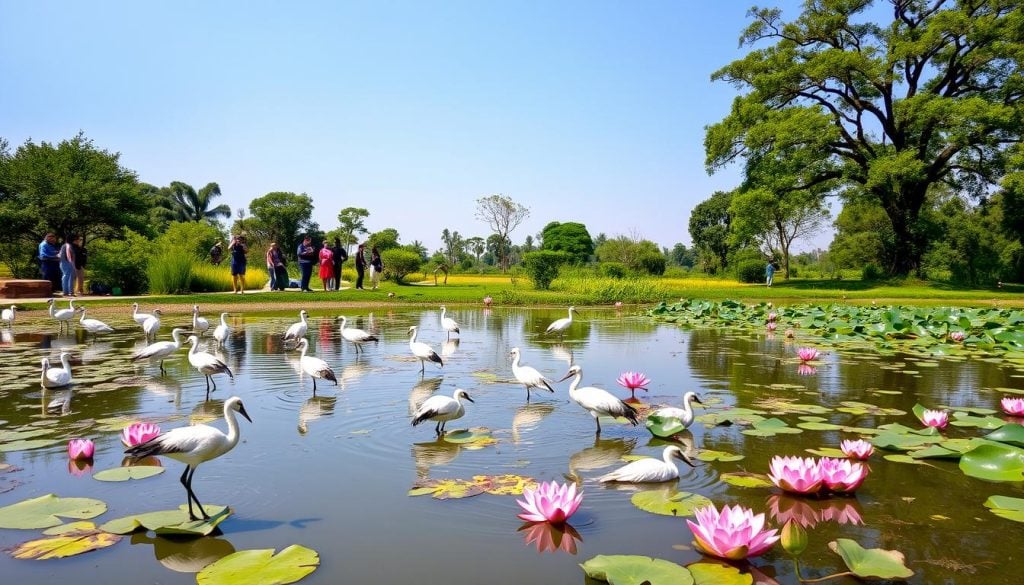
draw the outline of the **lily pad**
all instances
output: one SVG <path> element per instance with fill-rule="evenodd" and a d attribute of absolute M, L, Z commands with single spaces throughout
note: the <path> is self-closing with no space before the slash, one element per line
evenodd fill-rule
<path fill-rule="evenodd" d="M 54 438 L 46 439 L 33 439 L 21 440 L 0 444 L 0 452 L 12 452 L 28 450 L 55 445 L 64 442 L 64 439 Z"/>
<path fill-rule="evenodd" d="M 464 429 L 456 430 L 446 433 L 442 438 L 445 442 L 462 445 L 466 448 L 471 450 L 478 449 L 497 443 L 497 440 L 493 438 L 489 429 L 483 428 L 476 428 L 474 429 Z"/>
<path fill-rule="evenodd" d="M 536 488 L 538 485 L 538 481 L 532 478 L 513 474 L 503 474 L 490 476 L 484 475 L 473 476 L 473 481 L 484 486 L 484 491 L 489 494 L 496 495 L 522 495 L 525 488 Z"/>
<path fill-rule="evenodd" d="M 687 492 L 672 492 L 664 490 L 650 490 L 636 493 L 631 498 L 632 504 L 642 510 L 655 514 L 673 516 L 691 516 L 696 508 L 712 504 L 711 500 L 701 495 Z"/>
<path fill-rule="evenodd" d="M 274 549 L 242 550 L 226 556 L 209 565 L 197 574 L 196 578 L 199 585 L 258 583 L 262 585 L 283 585 L 299 581 L 317 569 L 320 563 L 319 557 L 316 551 L 299 545 L 291 545 L 274 555 Z"/>
<path fill-rule="evenodd" d="M 769 437 L 778 434 L 798 434 L 803 431 L 797 428 L 789 427 L 787 423 L 777 418 L 771 418 L 754 422 L 752 429 L 747 429 L 742 431 L 743 435 Z"/>
<path fill-rule="evenodd" d="M 774 485 L 766 475 L 749 472 L 730 472 L 723 473 L 719 476 L 722 481 L 733 486 L 748 488 L 758 488 L 765 487 L 769 488 Z"/>
<path fill-rule="evenodd" d="M 437 479 L 417 482 L 408 493 L 409 496 L 431 495 L 437 499 L 458 499 L 475 496 L 486 492 L 485 485 L 474 481 L 459 479 Z"/>
<path fill-rule="evenodd" d="M 646 428 L 655 436 L 663 438 L 670 437 L 686 429 L 681 420 L 675 417 L 663 417 L 655 415 L 649 415 L 645 422 Z"/>
<path fill-rule="evenodd" d="M 206 504 L 203 507 L 210 516 L 210 520 L 200 520 L 194 521 L 189 519 L 186 505 L 180 506 L 178 510 L 167 510 L 127 516 L 109 521 L 100 526 L 101 530 L 117 534 L 128 534 L 140 529 L 151 530 L 160 535 L 182 535 L 203 536 L 211 534 L 217 526 L 231 515 L 232 511 L 229 507 Z"/>
<path fill-rule="evenodd" d="M 1024 425 L 1016 424 L 1006 424 L 984 437 L 987 440 L 1014 445 L 1020 447 L 1024 447 Z"/>
<path fill-rule="evenodd" d="M 976 416 L 972 416 L 965 412 L 953 412 L 950 422 L 952 426 L 973 428 L 990 429 L 998 429 L 1006 424 L 1006 420 L 991 416 L 982 417 Z"/>
<path fill-rule="evenodd" d="M 49 494 L 0 508 L 0 528 L 30 529 L 46 528 L 62 524 L 61 518 L 67 518 L 86 519 L 93 518 L 105 512 L 107 508 L 104 502 L 88 498 L 62 498 L 53 494 Z"/>
<path fill-rule="evenodd" d="M 132 466 L 128 467 L 120 467 L 99 471 L 92 476 L 95 480 L 110 482 L 118 482 L 148 478 L 162 473 L 166 470 L 162 467 L 154 466 Z"/>
<path fill-rule="evenodd" d="M 834 431 L 843 429 L 845 425 L 840 425 L 831 423 L 814 421 L 807 421 L 796 424 L 801 429 L 817 431 Z"/>
<path fill-rule="evenodd" d="M 754 581 L 753 576 L 749 573 L 744 573 L 735 567 L 724 563 L 702 561 L 690 564 L 686 567 L 691 573 L 696 585 L 752 585 Z"/>
<path fill-rule="evenodd" d="M 14 558 L 21 559 L 43 560 L 73 556 L 111 546 L 121 540 L 121 536 L 100 531 L 90 522 L 77 522 L 66 526 L 59 526 L 57 532 L 45 531 L 51 536 L 22 543 L 12 549 L 11 553 Z"/>
<path fill-rule="evenodd" d="M 913 457 L 909 455 L 899 454 L 890 454 L 883 457 L 885 460 L 897 463 L 904 463 L 920 465 L 928 465 L 928 464 Z"/>
<path fill-rule="evenodd" d="M 822 447 L 820 448 L 811 448 L 805 449 L 806 452 L 821 457 L 827 457 L 844 459 L 847 458 L 846 454 L 840 449 L 828 447 Z"/>
<path fill-rule="evenodd" d="M 855 541 L 848 539 L 838 539 L 829 543 L 830 549 L 841 557 L 849 570 L 862 579 L 905 579 L 913 576 L 914 572 L 905 565 L 904 555 L 900 551 L 880 549 L 865 549 Z"/>
<path fill-rule="evenodd" d="M 843 401 L 839 404 L 843 405 L 835 410 L 857 415 L 890 416 L 897 416 L 906 415 L 905 411 L 899 409 L 882 407 L 867 403 L 855 401 Z"/>
<path fill-rule="evenodd" d="M 744 455 L 735 454 L 722 451 L 703 449 L 697 454 L 697 459 L 707 462 L 718 461 L 726 462 L 744 460 Z"/>
<path fill-rule="evenodd" d="M 994 481 L 1024 481 L 1024 450 L 1013 446 L 994 443 L 987 443 L 963 454 L 959 463 L 960 469 L 968 476 Z"/>
<path fill-rule="evenodd" d="M 1024 499 L 1005 496 L 994 495 L 989 497 L 984 504 L 994 514 L 1003 518 L 1018 522 L 1024 522 Z"/>
<path fill-rule="evenodd" d="M 580 565 L 588 577 L 614 585 L 694 585 L 694 580 L 689 570 L 679 565 L 665 560 L 635 555 L 598 555 Z"/>

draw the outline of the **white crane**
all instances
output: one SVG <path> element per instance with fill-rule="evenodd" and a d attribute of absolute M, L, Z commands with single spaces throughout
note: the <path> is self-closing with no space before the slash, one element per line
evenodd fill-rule
<path fill-rule="evenodd" d="M 560 337 L 564 335 L 565 330 L 569 328 L 572 322 L 573 313 L 578 313 L 573 305 L 568 308 L 568 317 L 559 319 L 550 324 L 545 331 L 546 334 L 558 333 Z"/>
<path fill-rule="evenodd" d="M 3 309 L 2 313 L 0 313 L 0 320 L 7 324 L 10 327 L 12 327 L 16 317 L 16 305 L 11 305 L 9 309 Z"/>
<path fill-rule="evenodd" d="M 99 320 L 90 318 L 86 318 L 86 309 L 82 307 L 78 309 L 80 311 L 81 315 L 79 322 L 84 329 L 94 334 L 94 338 L 100 333 L 109 333 L 115 330 L 107 324 Z"/>
<path fill-rule="evenodd" d="M 307 311 L 301 310 L 299 315 L 300 317 L 300 321 L 289 326 L 285 334 L 284 341 L 298 341 L 299 338 L 305 337 L 308 327 L 307 317 L 308 315 Z"/>
<path fill-rule="evenodd" d="M 526 387 L 527 393 L 527 403 L 530 399 L 530 388 L 544 389 L 553 393 L 554 389 L 551 386 L 551 381 L 542 375 L 539 371 L 532 367 L 520 365 L 520 351 L 518 347 L 510 349 L 510 354 L 513 358 L 512 365 L 513 376 Z"/>
<path fill-rule="evenodd" d="M 174 328 L 171 333 L 173 341 L 161 341 L 150 344 L 132 356 L 131 361 L 137 361 L 145 359 L 152 361 L 159 361 L 160 370 L 162 374 L 166 374 L 163 364 L 164 360 L 176 351 L 181 348 L 182 344 L 181 335 L 186 331 L 182 328 Z"/>
<path fill-rule="evenodd" d="M 679 471 L 672 459 L 674 457 L 693 467 L 693 462 L 681 448 L 675 445 L 665 447 L 662 460 L 650 457 L 637 460 L 598 478 L 598 482 L 632 482 L 636 483 L 659 482 L 674 480 L 679 477 Z"/>
<path fill-rule="evenodd" d="M 215 427 L 202 424 L 176 428 L 161 434 L 148 441 L 125 450 L 125 453 L 135 458 L 163 455 L 186 464 L 186 468 L 180 479 L 187 492 L 190 520 L 199 520 L 193 511 L 192 502 L 198 507 L 203 519 L 210 519 L 192 489 L 192 481 L 196 470 L 200 464 L 218 457 L 232 450 L 239 441 L 239 427 L 235 411 L 252 423 L 240 398 L 234 395 L 224 403 L 224 414 L 228 427 L 227 435 Z"/>
<path fill-rule="evenodd" d="M 193 305 L 193 318 L 192 322 L 193 334 L 201 337 L 209 328 L 209 321 L 205 318 L 199 316 L 199 309 L 198 305 Z"/>
<path fill-rule="evenodd" d="M 449 339 L 452 332 L 460 334 L 460 329 L 458 323 L 453 319 L 446 316 L 446 307 L 441 305 L 441 327 L 446 330 Z"/>
<path fill-rule="evenodd" d="M 147 313 L 140 313 L 138 310 L 140 305 L 136 302 L 132 304 L 132 318 L 138 325 L 143 326 L 147 320 L 154 315 Z"/>
<path fill-rule="evenodd" d="M 683 429 L 687 428 L 692 425 L 694 418 L 694 413 L 691 402 L 703 403 L 695 392 L 690 391 L 685 393 L 683 399 L 683 408 L 669 407 L 663 407 L 651 412 L 648 416 L 654 416 L 662 418 L 673 418 L 677 419 L 681 422 Z M 650 418 L 648 418 L 647 427 L 651 426 Z"/>
<path fill-rule="evenodd" d="M 412 425 L 415 426 L 426 420 L 436 421 L 435 431 L 438 436 L 445 434 L 444 427 L 448 421 L 460 418 L 464 415 L 465 411 L 460 399 L 464 399 L 470 402 L 474 402 L 465 390 L 457 389 L 452 398 L 439 395 L 432 396 L 422 403 L 413 416 Z"/>
<path fill-rule="evenodd" d="M 192 344 L 188 354 L 188 359 L 191 365 L 206 377 L 206 385 L 207 397 L 209 396 L 211 381 L 213 385 L 212 389 L 216 391 L 216 385 L 212 378 L 213 375 L 219 373 L 227 373 L 233 380 L 233 374 L 227 365 L 215 356 L 209 353 L 198 351 L 198 337 L 194 335 L 189 335 L 188 342 Z"/>
<path fill-rule="evenodd" d="M 145 333 L 147 339 L 155 338 L 161 326 L 162 309 L 155 309 L 153 314 L 151 315 L 143 322 L 142 327 Z"/>
<path fill-rule="evenodd" d="M 60 357 L 61 367 L 51 367 L 48 358 L 44 358 L 40 361 L 42 365 L 41 384 L 44 388 L 56 388 L 66 386 L 72 384 L 72 376 L 70 364 L 70 353 L 62 352 Z"/>
<path fill-rule="evenodd" d="M 222 312 L 220 315 L 220 324 L 215 329 L 213 335 L 217 343 L 218 347 L 223 347 L 230 333 L 230 329 L 226 320 L 228 313 Z"/>
<path fill-rule="evenodd" d="M 335 373 L 326 361 L 312 356 L 307 356 L 308 347 L 309 345 L 308 340 L 304 337 L 298 341 L 297 349 L 301 352 L 300 362 L 301 370 L 310 376 L 313 380 L 313 392 L 316 393 L 316 381 L 318 378 L 333 381 L 337 387 L 338 383 Z"/>
<path fill-rule="evenodd" d="M 421 363 L 421 373 L 423 373 L 426 361 L 431 361 L 436 363 L 443 367 L 443 362 L 440 356 L 426 343 L 416 341 L 418 330 L 417 326 L 411 326 L 409 329 L 410 339 L 409 346 L 413 354 Z"/>
<path fill-rule="evenodd" d="M 346 328 L 347 318 L 341 315 L 337 318 L 341 321 L 340 332 L 342 337 L 352 343 L 356 348 L 357 354 L 361 349 L 361 344 L 371 341 L 378 342 L 377 337 L 359 328 Z"/>
<path fill-rule="evenodd" d="M 610 393 L 602 389 L 594 387 L 588 387 L 578 388 L 582 378 L 582 368 L 578 365 L 572 365 L 568 372 L 559 382 L 574 376 L 575 378 L 570 384 L 569 392 L 570 398 L 591 414 L 596 422 L 596 434 L 600 435 L 601 429 L 599 416 L 625 417 L 635 426 L 638 422 L 636 409 Z"/>
<path fill-rule="evenodd" d="M 70 332 L 71 322 L 77 311 L 74 305 L 74 300 L 70 298 L 69 303 L 70 308 L 57 310 L 55 304 L 55 299 L 52 298 L 47 301 L 49 307 L 48 311 L 50 316 L 59 322 L 59 334 L 63 329 L 66 324 L 67 328 Z"/>

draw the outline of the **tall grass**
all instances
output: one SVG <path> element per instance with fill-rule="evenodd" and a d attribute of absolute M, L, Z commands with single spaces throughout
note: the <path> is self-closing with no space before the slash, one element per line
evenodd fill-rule
<path fill-rule="evenodd" d="M 185 294 L 191 291 L 191 286 L 193 277 L 192 264 L 199 263 L 197 259 L 179 249 L 172 248 L 164 251 L 150 258 L 147 267 L 147 272 L 150 293 L 159 294 Z"/>
<path fill-rule="evenodd" d="M 192 283 L 191 288 L 192 292 L 226 292 L 232 290 L 232 278 L 229 266 L 215 266 L 202 261 L 198 261 L 192 264 Z M 255 267 L 251 266 L 247 267 L 245 278 L 245 288 L 249 290 L 263 288 L 270 279 L 265 267 Z"/>
<path fill-rule="evenodd" d="M 574 302 L 596 304 L 613 303 L 619 301 L 630 303 L 656 302 L 667 297 L 669 292 L 659 279 L 647 278 L 626 278 L 620 279 L 590 275 L 574 271 L 564 276 L 560 276 L 552 282 L 551 290 L 560 292 L 566 295 Z"/>

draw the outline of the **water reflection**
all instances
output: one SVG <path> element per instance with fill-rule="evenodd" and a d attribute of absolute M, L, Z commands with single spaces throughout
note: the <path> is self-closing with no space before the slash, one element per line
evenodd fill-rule
<path fill-rule="evenodd" d="M 560 343 L 555 345 L 551 346 L 551 353 L 556 360 L 566 363 L 567 368 L 571 367 L 574 363 L 574 355 L 571 347 L 570 347 Z"/>
<path fill-rule="evenodd" d="M 462 449 L 460 444 L 448 442 L 440 438 L 432 442 L 413 443 L 412 452 L 417 478 L 421 480 L 429 478 L 431 468 L 449 464 L 457 458 Z"/>
<path fill-rule="evenodd" d="M 44 416 L 48 414 L 62 416 L 68 415 L 71 411 L 71 404 L 73 391 L 69 389 L 65 390 L 48 391 L 45 388 L 43 392 L 43 401 L 45 405 L 43 414 Z M 50 397 L 48 402 L 46 402 L 48 393 Z"/>
<path fill-rule="evenodd" d="M 765 501 L 770 516 L 781 525 L 787 522 L 792 521 L 805 528 L 812 528 L 821 522 L 834 522 L 839 524 L 863 525 L 859 502 L 854 498 L 839 498 L 823 500 L 816 500 L 795 497 L 783 494 L 774 494 Z"/>
<path fill-rule="evenodd" d="M 334 414 L 337 397 L 335 396 L 327 397 L 314 395 L 303 402 L 299 411 L 299 417 L 298 430 L 300 434 L 306 434 L 308 431 L 308 423 Z"/>
<path fill-rule="evenodd" d="M 199 424 L 205 424 L 219 419 L 223 416 L 224 412 L 223 408 L 225 401 L 224 399 L 209 399 L 195 405 L 191 411 L 190 420 L 190 424 L 194 425 Z"/>
<path fill-rule="evenodd" d="M 176 572 L 189 573 L 197 573 L 207 566 L 235 552 L 235 547 L 227 540 L 219 537 L 211 536 L 183 539 L 176 539 L 160 536 L 151 537 L 146 533 L 134 533 L 131 539 L 131 545 L 152 545 L 154 549 L 154 554 L 158 562 L 166 568 Z"/>
<path fill-rule="evenodd" d="M 413 386 L 408 396 L 409 414 L 410 416 L 414 415 L 422 403 L 439 389 L 443 381 L 443 377 L 423 378 Z"/>
<path fill-rule="evenodd" d="M 577 541 L 582 542 L 582 538 L 572 525 L 565 523 L 557 526 L 547 522 L 536 522 L 534 523 L 527 523 L 518 528 L 516 532 L 523 532 L 524 543 L 528 546 L 533 545 L 539 553 L 551 552 L 556 554 L 561 551 L 573 555 L 577 554 Z"/>
<path fill-rule="evenodd" d="M 68 472 L 72 475 L 78 477 L 85 475 L 91 476 L 91 471 L 93 467 L 93 460 L 77 460 L 69 459 L 67 464 Z"/>
<path fill-rule="evenodd" d="M 358 355 L 356 361 L 343 367 L 337 375 L 338 380 L 341 390 L 345 390 L 348 385 L 358 383 L 362 377 L 363 377 L 372 370 L 368 362 L 362 360 Z"/>
<path fill-rule="evenodd" d="M 461 340 L 458 338 L 449 339 L 443 343 L 441 353 L 442 357 L 448 357 L 453 356 L 456 352 L 460 344 Z"/>
<path fill-rule="evenodd" d="M 521 431 L 529 430 L 535 427 L 547 416 L 554 412 L 555 406 L 549 403 L 528 403 L 517 408 L 512 421 L 512 433 L 513 443 L 519 444 L 521 438 L 520 435 Z"/>
<path fill-rule="evenodd" d="M 581 481 L 580 472 L 591 471 L 605 468 L 623 463 L 622 457 L 632 452 L 636 446 L 637 438 L 615 438 L 603 439 L 598 436 L 594 440 L 593 445 L 580 450 L 572 454 L 569 459 L 569 476 L 575 481 Z"/>

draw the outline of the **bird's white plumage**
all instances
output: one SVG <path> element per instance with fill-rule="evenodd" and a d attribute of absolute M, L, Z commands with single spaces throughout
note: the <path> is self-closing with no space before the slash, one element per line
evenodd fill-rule
<path fill-rule="evenodd" d="M 530 388 L 544 389 L 550 392 L 555 392 L 551 386 L 552 381 L 545 377 L 537 370 L 531 366 L 520 365 L 521 352 L 519 348 L 515 347 L 510 350 L 510 354 L 513 358 L 512 365 L 513 376 L 526 387 L 528 400 L 530 397 Z"/>
<path fill-rule="evenodd" d="M 69 309 L 56 310 L 56 300 L 51 298 L 47 301 L 49 306 L 48 311 L 50 316 L 59 322 L 60 332 L 66 324 L 70 330 L 70 324 L 77 311 L 74 305 L 74 299 L 69 300 Z"/>
<path fill-rule="evenodd" d="M 136 361 L 146 359 L 153 361 L 159 361 L 163 370 L 162 363 L 164 359 L 182 347 L 181 335 L 186 331 L 181 328 L 176 328 L 171 331 L 173 341 L 161 341 L 150 344 L 133 355 L 132 361 Z"/>
<path fill-rule="evenodd" d="M 650 458 L 645 458 L 634 461 L 597 479 L 601 482 L 631 482 L 636 483 L 659 482 L 674 480 L 679 477 L 679 471 L 676 465 L 671 459 L 675 456 L 682 457 L 684 461 L 688 461 L 683 451 L 678 446 L 672 445 L 664 449 L 662 459 Z"/>
<path fill-rule="evenodd" d="M 207 389 L 212 379 L 212 375 L 219 373 L 226 373 L 233 378 L 233 374 L 226 364 L 215 356 L 209 353 L 198 351 L 198 337 L 194 335 L 189 335 L 188 342 L 192 344 L 188 354 L 188 360 L 192 366 L 207 378 Z"/>
<path fill-rule="evenodd" d="M 222 312 L 220 316 L 220 324 L 215 329 L 213 335 L 219 346 L 223 346 L 231 332 L 226 320 L 228 313 Z"/>
<path fill-rule="evenodd" d="M 106 333 L 112 332 L 115 330 L 107 324 L 99 320 L 90 318 L 86 318 L 86 310 L 84 307 L 79 309 L 81 313 L 81 316 L 79 322 L 82 327 L 93 334 Z"/>
<path fill-rule="evenodd" d="M 209 328 L 209 321 L 205 318 L 199 316 L 199 309 L 198 305 L 194 305 L 193 310 L 193 319 L 192 323 L 193 327 L 193 333 L 202 336 Z"/>
<path fill-rule="evenodd" d="M 371 341 L 378 341 L 377 337 L 361 329 L 357 328 L 346 327 L 347 321 L 347 317 L 341 316 L 337 318 L 341 321 L 340 330 L 342 338 L 354 344 L 358 352 L 361 344 Z"/>
<path fill-rule="evenodd" d="M 147 338 L 154 338 L 159 331 L 161 324 L 162 310 L 156 309 L 153 314 L 148 317 L 142 324 L 143 329 Z"/>
<path fill-rule="evenodd" d="M 574 380 L 570 383 L 569 392 L 570 398 L 592 415 L 597 423 L 597 432 L 600 433 L 599 416 L 626 417 L 632 424 L 637 425 L 637 415 L 636 410 L 617 397 L 605 390 L 591 386 L 579 388 L 582 377 L 582 368 L 578 365 L 572 365 L 563 380 L 574 376 Z"/>
<path fill-rule="evenodd" d="M 42 364 L 41 385 L 46 388 L 56 388 L 66 386 L 72 384 L 72 374 L 70 364 L 70 354 L 66 353 L 62 353 L 60 357 L 61 367 L 51 366 L 47 358 L 42 358 Z"/>
<path fill-rule="evenodd" d="M 153 316 L 152 314 L 139 312 L 139 306 L 137 302 L 132 304 L 132 317 L 135 322 L 141 326 L 143 326 L 147 320 Z"/>
<path fill-rule="evenodd" d="M 11 305 L 9 309 L 3 309 L 2 313 L 0 313 L 0 319 L 9 326 L 13 326 L 16 316 L 16 305 Z"/>
<path fill-rule="evenodd" d="M 307 317 L 308 313 L 304 310 L 300 310 L 300 321 L 289 326 L 285 333 L 284 340 L 287 341 L 291 340 L 296 341 L 300 338 L 305 337 L 308 328 Z"/>
<path fill-rule="evenodd" d="M 421 404 L 414 414 L 412 422 L 414 426 L 426 420 L 431 420 L 438 423 L 436 429 L 439 434 L 443 431 L 443 426 L 446 422 L 460 418 L 464 415 L 465 409 L 461 402 L 462 397 L 471 402 L 473 401 L 465 390 L 457 389 L 451 398 L 446 396 L 436 395 L 430 397 Z"/>
<path fill-rule="evenodd" d="M 441 326 L 447 333 L 449 338 L 451 333 L 460 333 L 460 328 L 457 322 L 453 319 L 446 316 L 446 307 L 441 305 Z"/>
<path fill-rule="evenodd" d="M 309 344 L 307 339 L 304 337 L 298 341 L 297 349 L 301 352 L 300 361 L 301 370 L 312 377 L 314 381 L 314 391 L 316 387 L 316 379 L 325 379 L 333 381 L 338 385 L 335 373 L 327 362 L 314 356 L 308 356 L 307 353 Z"/>
<path fill-rule="evenodd" d="M 700 400 L 695 392 L 690 391 L 685 393 L 683 399 L 683 408 L 669 407 L 663 407 L 651 412 L 649 416 L 657 416 L 663 418 L 674 418 L 679 419 L 682 424 L 684 429 L 692 425 L 695 417 L 692 405 L 692 401 L 700 402 Z"/>
<path fill-rule="evenodd" d="M 426 343 L 415 341 L 419 330 L 416 326 L 409 327 L 410 336 L 410 340 L 409 344 L 411 352 L 421 363 L 421 373 L 427 361 L 433 361 L 443 367 L 443 362 L 440 356 Z"/>
<path fill-rule="evenodd" d="M 557 333 L 561 335 L 565 330 L 569 328 L 572 322 L 573 314 L 576 310 L 574 306 L 570 306 L 568 309 L 568 317 L 559 319 L 551 323 L 546 329 L 545 334 Z"/>

